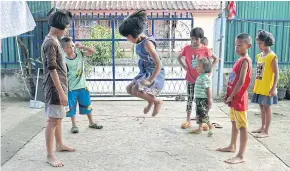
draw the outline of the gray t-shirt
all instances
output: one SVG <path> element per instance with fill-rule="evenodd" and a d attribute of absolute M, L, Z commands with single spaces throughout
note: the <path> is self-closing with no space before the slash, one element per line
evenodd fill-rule
<path fill-rule="evenodd" d="M 63 49 L 61 47 L 59 42 L 55 40 L 48 36 L 46 36 L 41 48 L 41 55 L 43 59 L 44 76 L 44 80 L 43 85 L 45 97 L 45 103 L 48 104 L 60 105 L 60 101 L 58 92 L 50 74 L 50 70 L 52 70 L 56 69 L 57 73 L 59 77 L 60 83 L 66 95 L 68 91 L 68 89 L 67 68 L 65 62 L 65 57 Z"/>

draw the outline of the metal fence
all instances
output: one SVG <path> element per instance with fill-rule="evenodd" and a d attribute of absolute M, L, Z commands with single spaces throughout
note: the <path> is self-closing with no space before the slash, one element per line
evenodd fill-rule
<path fill-rule="evenodd" d="M 119 35 L 118 30 L 119 25 L 128 14 L 120 14 L 114 13 L 116 14 L 81 15 L 83 14 L 75 15 L 69 34 L 75 42 L 81 42 L 89 46 L 93 46 L 97 51 L 97 58 L 99 59 L 90 70 L 89 74 L 87 74 L 87 84 L 92 96 L 127 96 L 126 89 L 126 85 L 129 84 L 133 77 L 137 75 L 139 71 L 137 64 L 138 58 L 135 53 L 135 46 Z M 185 45 L 190 43 L 190 31 L 194 23 L 193 17 L 191 13 L 185 13 L 185 15 L 178 15 L 175 13 L 172 14 L 163 12 L 156 15 L 152 14 L 148 16 L 148 23 L 145 32 L 148 35 L 152 35 L 156 38 L 157 44 L 157 51 L 162 59 L 166 72 L 166 79 L 165 86 L 162 93 L 162 96 L 172 96 L 186 93 L 186 84 L 184 80 L 185 73 L 178 64 L 177 57 L 180 51 Z M 110 50 L 105 48 L 110 46 Z M 88 61 L 90 61 L 90 57 L 87 57 Z"/>
<path fill-rule="evenodd" d="M 257 45 L 255 40 L 258 30 L 263 29 L 272 33 L 275 39 L 275 44 L 271 48 L 278 56 L 279 68 L 290 67 L 290 20 L 279 20 L 245 19 L 235 19 L 226 22 L 226 35 L 225 40 L 226 38 L 225 49 L 225 61 L 224 68 L 231 68 L 235 62 L 238 58 L 235 52 L 235 37 L 240 33 L 244 32 L 250 34 L 253 40 L 252 46 L 249 50 L 249 54 L 253 60 L 253 64 L 256 65 L 256 56 L 260 51 Z"/>

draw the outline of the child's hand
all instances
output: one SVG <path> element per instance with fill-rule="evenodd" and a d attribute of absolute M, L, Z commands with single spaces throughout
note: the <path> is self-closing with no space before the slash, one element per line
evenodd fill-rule
<path fill-rule="evenodd" d="M 59 94 L 60 104 L 64 106 L 68 106 L 68 100 L 67 96 L 63 93 L 61 93 Z"/>
<path fill-rule="evenodd" d="M 277 96 L 277 88 L 272 88 L 270 91 L 269 95 L 272 97 L 273 96 Z"/>
<path fill-rule="evenodd" d="M 233 99 L 232 95 L 231 97 L 230 95 L 226 100 L 226 104 L 229 104 Z"/>
<path fill-rule="evenodd" d="M 141 80 L 141 84 L 146 86 L 150 86 L 152 83 L 153 82 L 146 79 L 142 81 Z"/>
<path fill-rule="evenodd" d="M 212 107 L 213 101 L 212 99 L 208 99 L 208 108 L 210 109 Z"/>
<path fill-rule="evenodd" d="M 75 47 L 79 49 L 81 49 L 85 46 L 80 43 L 75 43 Z"/>

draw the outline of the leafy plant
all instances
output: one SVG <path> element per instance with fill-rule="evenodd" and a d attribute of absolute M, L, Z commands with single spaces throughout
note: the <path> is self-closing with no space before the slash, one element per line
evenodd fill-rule
<path fill-rule="evenodd" d="M 96 50 L 96 54 L 95 54 L 91 56 L 86 59 L 86 74 L 90 74 L 91 71 L 93 66 L 98 66 L 111 65 L 112 61 L 112 41 L 91 41 L 82 43 L 86 46 L 92 47 Z M 111 29 L 100 25 L 91 28 L 89 38 L 92 39 L 112 39 L 112 34 Z M 116 40 L 115 45 L 115 58 L 124 58 L 124 53 L 122 53 L 119 47 L 121 45 Z M 118 39 L 123 37 L 117 32 L 115 32 L 115 39 Z"/>
<path fill-rule="evenodd" d="M 283 69 L 279 71 L 279 75 L 278 86 L 277 84 L 278 88 L 282 89 L 287 88 L 288 85 L 290 80 L 290 71 L 286 69 Z"/>

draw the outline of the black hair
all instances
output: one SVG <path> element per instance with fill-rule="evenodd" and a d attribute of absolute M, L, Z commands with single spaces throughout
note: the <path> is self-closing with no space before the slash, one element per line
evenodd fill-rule
<path fill-rule="evenodd" d="M 207 37 L 203 37 L 202 39 L 201 37 L 201 43 L 205 45 L 206 44 L 208 44 L 208 40 Z"/>
<path fill-rule="evenodd" d="M 201 38 L 205 37 L 204 36 L 204 32 L 203 29 L 199 27 L 196 27 L 192 29 L 190 33 L 190 37 Z"/>
<path fill-rule="evenodd" d="M 60 11 L 56 11 L 53 15 L 51 15 L 48 22 L 51 27 L 54 27 L 60 30 L 65 30 L 66 27 L 70 24 L 72 19 L 72 15 L 69 11 L 65 10 L 58 10 Z"/>
<path fill-rule="evenodd" d="M 119 32 L 122 36 L 126 37 L 129 35 L 130 35 L 135 38 L 136 38 L 144 31 L 145 27 L 145 23 L 147 19 L 147 16 L 145 10 L 140 10 L 130 15 L 126 18 L 125 19 L 121 24 L 119 28 Z"/>
<path fill-rule="evenodd" d="M 62 37 L 64 38 L 60 39 L 61 46 L 64 47 L 66 43 L 67 44 L 69 42 L 70 42 L 73 40 L 69 37 Z"/>
<path fill-rule="evenodd" d="M 251 36 L 247 33 L 241 33 L 235 38 L 238 39 L 243 40 L 248 44 L 252 44 L 252 40 Z"/>
<path fill-rule="evenodd" d="M 274 45 L 275 41 L 275 39 L 271 33 L 263 30 L 259 30 L 257 34 L 256 40 L 259 40 L 264 42 L 266 46 L 270 46 Z"/>

